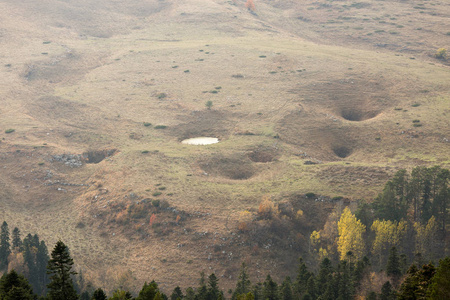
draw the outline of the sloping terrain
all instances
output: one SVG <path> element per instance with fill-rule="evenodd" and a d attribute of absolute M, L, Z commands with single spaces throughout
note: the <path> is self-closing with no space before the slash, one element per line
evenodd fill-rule
<path fill-rule="evenodd" d="M 117 275 L 131 270 L 135 279 L 129 285 L 141 286 L 144 280 L 159 279 L 163 288 L 171 288 L 177 283 L 195 285 L 200 269 L 218 274 L 224 288 L 235 282 L 236 271 L 243 260 L 255 267 L 261 279 L 270 271 L 281 276 L 289 273 L 296 251 L 278 257 L 270 248 L 251 252 L 253 245 L 246 243 L 236 227 L 241 211 L 256 210 L 264 195 L 279 201 L 309 192 L 325 195 L 372 199 L 395 170 L 421 165 L 449 167 L 450 68 L 448 62 L 433 57 L 438 48 L 450 48 L 450 4 L 445 1 L 255 1 L 256 11 L 246 10 L 244 1 L 195 0 L 173 1 L 169 0 L 125 1 L 120 0 L 28 1 L 4 1 L 0 2 L 0 55 L 1 139 L 0 148 L 0 217 L 13 226 L 38 234 L 51 245 L 60 237 L 69 246 L 76 262 L 88 278 L 98 285 L 121 280 Z M 207 146 L 182 145 L 181 140 L 197 136 L 219 137 L 220 143 Z M 322 223 L 320 213 L 310 216 L 312 225 Z M 123 219 L 124 214 L 136 214 L 136 220 L 131 223 Z M 149 205 L 154 199 L 164 203 L 163 208 Z M 160 227 L 150 224 L 153 211 Z M 212 109 L 205 108 L 206 101 L 213 101 Z"/>

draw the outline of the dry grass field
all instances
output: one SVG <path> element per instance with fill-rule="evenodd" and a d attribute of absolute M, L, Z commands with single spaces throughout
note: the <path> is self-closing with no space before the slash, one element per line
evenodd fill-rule
<path fill-rule="evenodd" d="M 421 165 L 450 167 L 450 62 L 433 57 L 438 48 L 450 48 L 450 2 L 443 0 L 281 1 L 255 0 L 256 11 L 248 11 L 243 0 L 154 0 L 134 1 L 116 0 L 24 1 L 0 0 L 0 130 L 0 219 L 21 228 L 23 233 L 38 233 L 50 246 L 60 238 L 68 245 L 78 266 L 98 286 L 124 285 L 134 290 L 146 280 L 158 279 L 163 289 L 196 284 L 200 270 L 218 273 L 222 286 L 228 288 L 234 284 L 240 263 L 246 260 L 255 271 L 251 275 L 261 279 L 269 272 L 283 276 L 293 269 L 288 260 L 264 250 L 259 254 L 243 243 L 236 226 L 241 210 L 256 211 L 263 196 L 270 196 L 276 202 L 290 196 L 313 192 L 320 195 L 372 200 L 395 170 Z M 168 200 L 169 206 L 190 216 L 170 227 L 170 231 L 148 230 L 148 220 L 128 226 L 119 223 L 119 212 L 144 200 Z M 219 144 L 204 146 L 183 145 L 181 140 L 199 136 L 220 138 Z M 172 224 L 179 213 L 160 215 Z M 212 109 L 205 108 L 206 101 L 213 101 Z"/>

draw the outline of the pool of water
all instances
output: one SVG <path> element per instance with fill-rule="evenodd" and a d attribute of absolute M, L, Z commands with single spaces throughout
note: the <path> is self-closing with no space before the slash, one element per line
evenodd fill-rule
<path fill-rule="evenodd" d="M 214 144 L 219 142 L 219 140 L 218 138 L 208 137 L 195 137 L 197 138 L 192 138 L 184 140 L 181 142 L 182 144 L 195 145 L 207 145 Z"/>

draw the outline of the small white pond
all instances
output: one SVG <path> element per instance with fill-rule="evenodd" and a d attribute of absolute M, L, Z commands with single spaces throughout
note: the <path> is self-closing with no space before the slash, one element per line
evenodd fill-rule
<path fill-rule="evenodd" d="M 197 138 L 192 138 L 184 140 L 181 142 L 182 144 L 195 145 L 207 145 L 214 144 L 219 142 L 219 140 L 218 138 L 208 137 L 195 137 Z"/>

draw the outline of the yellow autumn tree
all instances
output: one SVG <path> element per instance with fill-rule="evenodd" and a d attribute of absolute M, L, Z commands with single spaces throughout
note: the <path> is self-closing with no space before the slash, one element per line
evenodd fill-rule
<path fill-rule="evenodd" d="M 338 223 L 338 251 L 340 255 L 341 260 L 345 259 L 347 253 L 351 251 L 356 260 L 360 260 L 363 256 L 365 251 L 365 246 L 363 238 L 363 235 L 366 229 L 366 226 L 352 214 L 352 213 L 348 207 L 346 207 L 343 212 Z"/>
<path fill-rule="evenodd" d="M 375 220 L 372 225 L 371 228 L 375 235 L 375 238 L 373 242 L 372 249 L 374 255 L 378 256 L 380 265 L 386 264 L 387 254 L 390 248 L 394 246 L 398 249 L 401 249 L 401 240 L 405 237 L 407 229 L 407 222 L 403 220 L 399 222 L 387 220 Z"/>
<path fill-rule="evenodd" d="M 418 222 L 414 223 L 414 228 L 416 232 L 416 244 L 415 253 L 421 253 L 423 258 L 424 257 L 431 259 L 434 258 L 430 256 L 432 256 L 433 248 L 435 244 L 435 237 L 438 227 L 437 223 L 433 215 L 429 220 L 426 225 L 422 225 Z"/>

